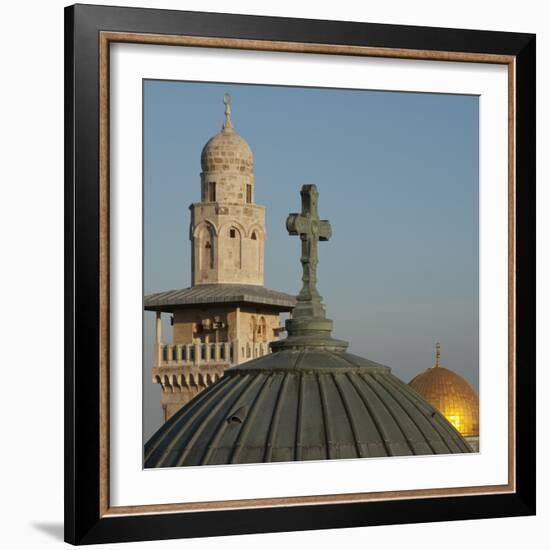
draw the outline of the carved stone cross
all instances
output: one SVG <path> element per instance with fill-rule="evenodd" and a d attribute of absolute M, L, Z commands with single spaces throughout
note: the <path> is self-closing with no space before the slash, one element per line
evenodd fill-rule
<path fill-rule="evenodd" d="M 345 351 L 348 346 L 348 342 L 331 337 L 333 322 L 326 318 L 324 306 L 316 286 L 317 278 L 318 250 L 318 242 L 329 240 L 332 233 L 331 224 L 326 220 L 320 220 L 318 213 L 318 202 L 319 194 L 315 185 L 304 185 L 301 190 L 301 201 L 302 205 L 301 214 L 293 213 L 288 216 L 286 226 L 290 235 L 298 235 L 301 240 L 301 261 L 303 269 L 303 286 L 297 297 L 297 302 L 291 317 L 284 322 L 288 333 L 287 338 L 269 343 L 274 352 L 282 350 L 325 349 L 337 352 Z"/>
<path fill-rule="evenodd" d="M 303 269 L 303 286 L 297 298 L 298 303 L 293 313 L 293 318 L 308 317 L 313 317 L 317 318 L 325 316 L 324 308 L 321 302 L 322 299 L 317 289 L 318 242 L 330 240 L 332 232 L 330 222 L 319 218 L 318 211 L 318 200 L 319 194 L 316 185 L 304 185 L 301 190 L 301 198 L 302 208 L 300 214 L 293 213 L 288 216 L 286 226 L 290 235 L 297 235 L 301 238 L 302 248 L 301 261 Z"/>

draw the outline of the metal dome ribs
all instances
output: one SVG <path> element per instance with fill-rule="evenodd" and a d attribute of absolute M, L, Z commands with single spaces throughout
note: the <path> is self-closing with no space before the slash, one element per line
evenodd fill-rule
<path fill-rule="evenodd" d="M 366 360 L 344 353 L 288 350 L 247 363 L 227 371 L 222 380 L 201 394 L 166 423 L 145 446 L 145 468 L 269 462 L 461 453 L 470 452 L 467 444 L 437 410 L 429 405 L 409 387 L 391 374 L 389 368 L 374 364 L 365 365 Z"/>

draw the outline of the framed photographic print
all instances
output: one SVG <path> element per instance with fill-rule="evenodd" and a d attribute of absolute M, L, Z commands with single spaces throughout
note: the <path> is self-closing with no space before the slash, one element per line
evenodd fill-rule
<path fill-rule="evenodd" d="M 79 5 L 66 8 L 66 426 L 66 541 L 77 544 L 526 515 L 535 514 L 535 267 L 535 36 L 524 34 Z"/>

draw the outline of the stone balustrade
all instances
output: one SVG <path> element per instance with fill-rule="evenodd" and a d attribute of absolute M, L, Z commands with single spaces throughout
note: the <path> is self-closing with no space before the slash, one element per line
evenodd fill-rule
<path fill-rule="evenodd" d="M 271 353 L 270 343 L 266 341 L 256 342 L 251 340 L 256 338 L 264 340 L 272 334 L 275 339 L 280 332 L 278 326 L 278 316 L 265 313 L 265 320 L 263 330 L 241 331 L 240 322 L 246 327 L 251 326 L 257 327 L 249 317 L 239 320 L 243 315 L 238 306 L 234 312 L 236 319 L 235 330 L 231 333 L 242 336 L 226 342 L 164 343 L 162 333 L 162 311 L 156 311 L 156 329 L 151 382 L 159 385 L 162 391 L 161 400 L 165 421 L 170 418 L 187 403 L 222 377 L 226 369 Z M 178 339 L 183 337 L 174 330 L 173 338 Z M 175 328 L 177 321 L 173 319 Z M 186 339 L 189 335 L 184 333 Z"/>
<path fill-rule="evenodd" d="M 235 365 L 267 354 L 271 352 L 269 344 L 265 342 L 242 342 L 236 341 L 230 342 L 183 344 L 157 344 L 157 353 L 154 367 L 159 368 L 165 367 L 222 365 L 226 367 L 230 365 Z"/>
<path fill-rule="evenodd" d="M 184 344 L 169 344 L 157 343 L 156 348 L 156 357 L 152 372 L 152 382 L 160 385 L 162 389 L 165 420 L 172 416 L 180 407 L 223 376 L 225 369 L 243 362 L 271 353 L 269 344 L 265 342 L 257 343 L 235 341 L 231 342 Z"/>
<path fill-rule="evenodd" d="M 171 344 L 159 344 L 157 366 L 175 366 L 219 364 L 232 364 L 234 361 L 234 346 L 230 343 L 227 342 L 223 343 Z"/>

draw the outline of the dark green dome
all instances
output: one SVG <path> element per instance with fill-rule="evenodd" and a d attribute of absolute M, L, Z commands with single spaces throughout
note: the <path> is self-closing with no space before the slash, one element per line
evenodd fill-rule
<path fill-rule="evenodd" d="M 227 370 L 223 378 L 193 399 L 160 428 L 145 446 L 145 468 L 219 464 L 275 462 L 285 461 L 460 453 L 470 452 L 469 446 L 447 420 L 411 388 L 392 374 L 389 368 L 345 352 L 283 350 Z"/>
<path fill-rule="evenodd" d="M 302 245 L 303 285 L 291 318 L 286 322 L 288 338 L 270 344 L 274 353 L 226 370 L 223 377 L 189 402 L 158 430 L 145 446 L 145 468 L 244 463 L 461 453 L 471 452 L 470 447 L 449 421 L 409 386 L 390 373 L 390 368 L 346 352 L 347 342 L 331 338 L 332 321 L 326 318 L 322 300 L 316 288 L 317 242 L 331 238 L 331 228 L 328 221 L 319 219 L 317 212 L 318 193 L 315 186 L 303 186 L 302 191 L 302 214 L 290 214 L 287 223 L 288 233 L 301 236 Z"/>

